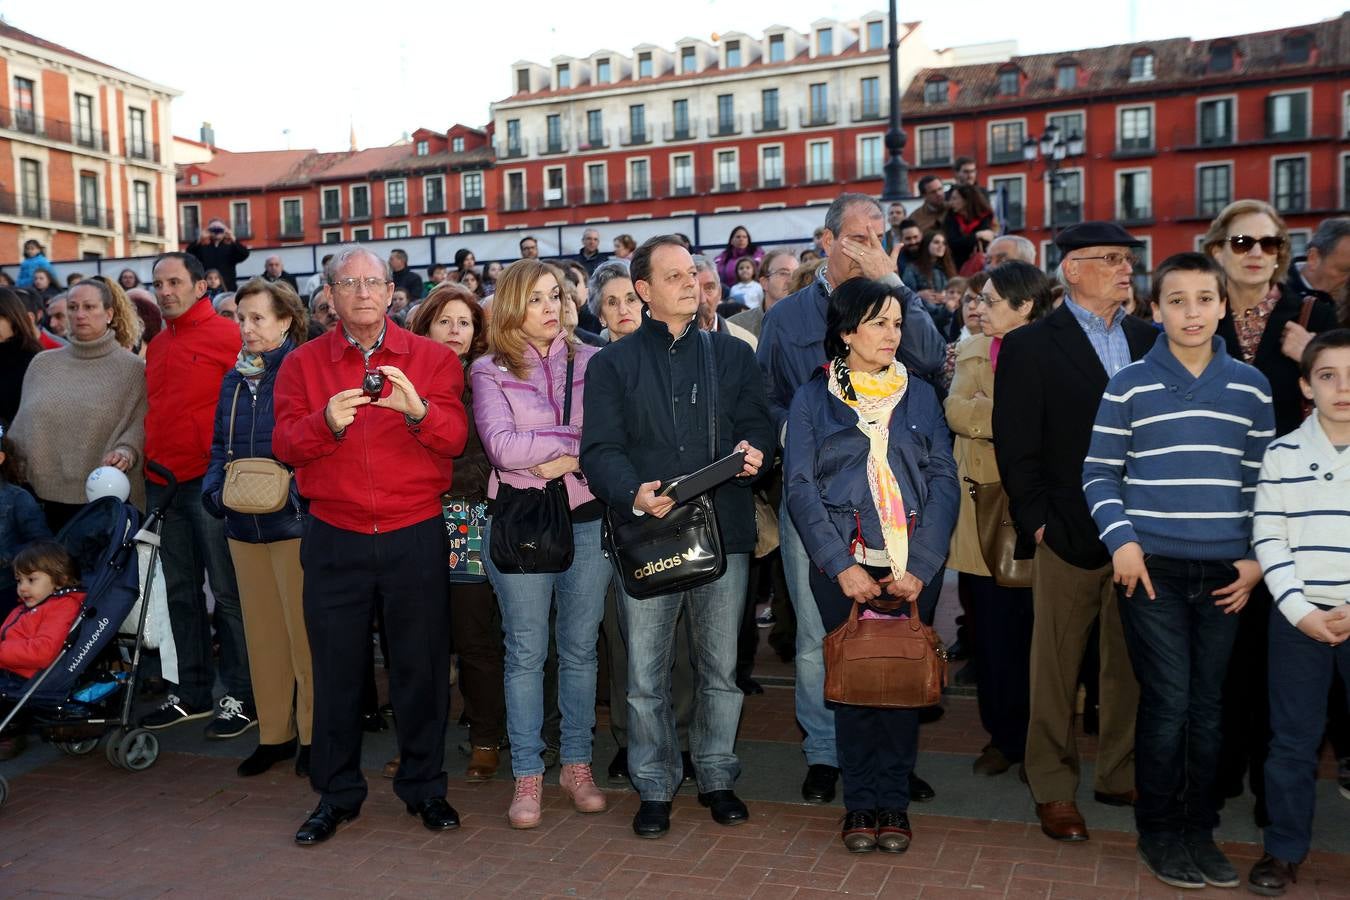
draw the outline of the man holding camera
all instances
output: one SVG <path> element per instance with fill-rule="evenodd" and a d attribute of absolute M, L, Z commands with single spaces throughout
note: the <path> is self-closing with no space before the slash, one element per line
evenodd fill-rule
<path fill-rule="evenodd" d="M 235 291 L 237 282 L 236 265 L 247 258 L 250 252 L 248 248 L 237 240 L 229 227 L 219 218 L 212 218 L 196 243 L 189 246 L 185 251 L 200 260 L 203 270 L 216 269 L 220 274 L 226 291 Z"/>
<path fill-rule="evenodd" d="M 294 467 L 300 491 L 311 503 L 300 552 L 305 574 L 304 611 L 313 660 L 314 706 L 311 782 L 322 800 L 295 836 L 304 846 L 327 840 L 342 823 L 356 817 L 368 791 L 360 769 L 363 667 L 375 604 L 381 601 L 391 659 L 390 688 L 401 760 L 393 790 L 431 831 L 458 827 L 458 815 L 445 801 L 444 743 L 449 703 L 449 633 L 446 547 L 440 497 L 451 486 L 452 458 L 462 452 L 467 434 L 461 366 L 450 348 L 407 332 L 387 317 L 394 287 L 387 263 L 365 248 L 352 247 L 339 252 L 325 269 L 325 292 L 339 320 L 337 326 L 288 355 L 276 379 L 273 447 L 278 459 Z"/>

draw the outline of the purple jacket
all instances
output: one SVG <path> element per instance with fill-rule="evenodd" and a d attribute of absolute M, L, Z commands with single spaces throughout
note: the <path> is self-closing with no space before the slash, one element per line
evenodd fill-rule
<path fill-rule="evenodd" d="M 532 467 L 565 455 L 579 456 L 583 414 L 583 392 L 587 362 L 598 350 L 587 345 L 573 345 L 574 359 L 571 424 L 562 426 L 568 342 L 562 333 L 552 343 L 546 360 L 541 360 L 533 346 L 525 349 L 532 368 L 526 379 L 519 379 L 494 361 L 492 353 L 484 354 L 469 368 L 473 393 L 473 416 L 487 459 L 496 468 L 488 481 L 488 498 L 496 498 L 499 479 L 519 488 L 542 488 L 546 482 L 527 471 Z M 580 472 L 564 475 L 572 510 L 594 499 Z"/>
<path fill-rule="evenodd" d="M 741 258 L 749 258 L 753 260 L 757 268 L 766 253 L 762 248 L 756 248 L 753 254 L 743 251 L 724 249 L 714 260 L 715 267 L 723 284 L 728 287 L 737 283 L 736 268 Z"/>

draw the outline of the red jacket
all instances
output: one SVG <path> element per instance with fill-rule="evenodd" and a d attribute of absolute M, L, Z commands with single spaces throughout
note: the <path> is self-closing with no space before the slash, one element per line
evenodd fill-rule
<path fill-rule="evenodd" d="M 31 608 L 20 602 L 0 626 L 0 668 L 29 679 L 51 664 L 57 657 L 71 626 L 79 612 L 85 597 L 84 591 L 74 591 L 54 596 Z"/>
<path fill-rule="evenodd" d="M 384 341 L 370 361 L 371 368 L 385 365 L 400 368 L 428 405 L 424 419 L 410 427 L 400 412 L 363 405 L 339 438 L 328 427 L 324 412 L 331 397 L 343 390 L 361 387 L 365 366 L 362 354 L 348 342 L 340 325 L 288 354 L 278 374 L 274 390 L 275 425 L 271 441 L 276 458 L 294 467 L 300 493 L 310 500 L 310 513 L 323 522 L 345 530 L 369 534 L 400 529 L 441 514 L 441 496 L 451 486 L 452 458 L 462 453 L 467 437 L 467 417 L 462 403 L 463 373 L 458 358 L 447 346 L 413 335 L 389 319 Z"/>
<path fill-rule="evenodd" d="M 224 375 L 235 365 L 242 343 L 238 326 L 215 312 L 209 299 L 201 298 L 178 318 L 166 320 L 162 331 L 147 345 L 146 366 L 148 408 L 145 420 L 145 457 L 169 468 L 180 482 L 202 477 L 208 468 L 217 403 Z M 147 471 L 145 476 L 158 484 L 161 480 Z"/>

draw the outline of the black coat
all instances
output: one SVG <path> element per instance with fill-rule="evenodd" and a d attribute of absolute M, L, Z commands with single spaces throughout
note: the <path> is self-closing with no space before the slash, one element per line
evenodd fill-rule
<path fill-rule="evenodd" d="M 1018 535 L 1017 558 L 1028 558 L 1035 553 L 1035 530 L 1045 525 L 1044 542 L 1064 561 L 1083 568 L 1098 568 L 1109 560 L 1083 495 L 1082 471 L 1100 401 L 1109 379 L 1086 334 L 1067 306 L 1062 306 L 1041 321 L 1012 331 L 1003 342 L 996 367 L 993 418 L 994 444 L 1001 480 L 1009 496 L 1011 513 Z M 1132 361 L 1141 358 L 1154 344 L 1159 333 L 1144 320 L 1120 313 Z"/>
<path fill-rule="evenodd" d="M 185 250 L 189 254 L 195 256 L 206 270 L 215 269 L 219 272 L 226 289 L 230 291 L 236 290 L 237 286 L 236 266 L 247 258 L 250 252 L 248 248 L 236 240 L 231 242 L 213 243 L 209 241 L 193 243 Z"/>
<path fill-rule="evenodd" d="M 652 480 L 667 480 L 693 472 L 709 463 L 705 399 L 707 392 L 700 333 L 693 323 L 678 339 L 673 339 L 666 325 L 645 315 L 637 332 L 607 345 L 589 361 L 586 377 L 580 463 L 591 491 L 623 520 L 629 518 L 638 485 Z M 764 453 L 763 470 L 772 466 L 776 438 L 759 369 L 748 344 L 722 333 L 710 333 L 714 355 L 719 416 L 717 458 L 727 454 L 743 439 Z M 751 553 L 757 537 L 750 479 L 735 478 L 713 492 L 724 547 L 727 553 Z"/>
<path fill-rule="evenodd" d="M 24 377 L 29 366 L 37 351 L 24 347 L 22 336 L 16 335 L 0 344 L 0 424 L 7 428 L 19 408 Z"/>

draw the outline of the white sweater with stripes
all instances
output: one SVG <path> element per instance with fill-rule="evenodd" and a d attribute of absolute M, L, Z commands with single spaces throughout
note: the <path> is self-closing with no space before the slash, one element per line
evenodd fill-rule
<path fill-rule="evenodd" d="M 1279 609 L 1293 626 L 1315 608 L 1332 608 L 1350 602 L 1350 450 L 1340 452 L 1331 444 L 1314 413 L 1296 430 L 1273 441 L 1265 453 L 1256 494 L 1253 542 L 1267 585 Z"/>

